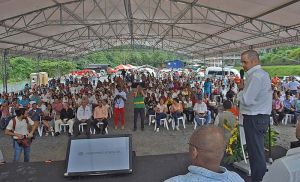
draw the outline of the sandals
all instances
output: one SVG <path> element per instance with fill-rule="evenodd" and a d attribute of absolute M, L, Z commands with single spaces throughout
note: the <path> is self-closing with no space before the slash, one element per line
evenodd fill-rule
<path fill-rule="evenodd" d="M 46 132 L 45 136 L 48 136 L 49 134 L 49 132 Z"/>

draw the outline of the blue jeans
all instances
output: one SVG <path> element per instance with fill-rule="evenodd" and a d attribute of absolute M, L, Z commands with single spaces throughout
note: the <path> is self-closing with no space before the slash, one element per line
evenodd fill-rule
<path fill-rule="evenodd" d="M 177 111 L 173 113 L 172 114 L 172 118 L 173 118 L 175 122 L 175 126 L 178 126 L 178 118 L 181 117 L 181 113 Z"/>
<path fill-rule="evenodd" d="M 295 124 L 299 123 L 298 122 L 298 114 L 300 114 L 296 111 L 292 111 L 288 109 L 286 109 L 283 111 L 287 114 L 294 114 L 295 120 Z"/>
<path fill-rule="evenodd" d="M 198 117 L 200 116 L 196 114 L 195 117 L 195 119 L 198 125 L 201 126 L 202 125 L 202 121 L 201 123 L 200 118 L 204 118 L 202 117 Z M 209 123 L 209 119 L 210 119 L 207 113 L 204 117 L 205 118 L 205 122 L 204 125 L 207 125 Z"/>
<path fill-rule="evenodd" d="M 157 124 L 157 128 L 161 127 L 160 126 L 160 120 L 166 118 L 166 114 L 164 113 L 158 113 L 156 114 Z"/>
<path fill-rule="evenodd" d="M 210 98 L 210 90 L 209 92 L 205 91 L 204 90 L 204 94 L 207 94 L 207 97 Z"/>
<path fill-rule="evenodd" d="M 295 120 L 295 124 L 299 123 L 298 122 L 298 118 L 300 111 L 295 111 L 294 114 Z"/>
<path fill-rule="evenodd" d="M 24 162 L 29 162 L 30 152 L 30 145 L 29 147 L 25 147 L 21 146 L 21 148 L 15 140 L 14 143 L 14 158 L 13 162 L 15 163 L 19 161 L 22 151 L 23 147 L 24 149 Z"/>
<path fill-rule="evenodd" d="M 4 118 L 5 117 L 1 117 L 1 126 L 2 130 L 4 130 L 8 124 L 9 122 L 10 117 Z"/>

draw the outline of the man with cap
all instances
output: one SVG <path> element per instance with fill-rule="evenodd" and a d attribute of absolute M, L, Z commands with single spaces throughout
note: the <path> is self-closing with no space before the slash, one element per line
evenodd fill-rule
<path fill-rule="evenodd" d="M 205 123 L 203 124 L 207 125 L 209 123 L 210 119 L 207 113 L 208 112 L 206 104 L 202 101 L 202 97 L 200 97 L 199 96 L 197 104 L 196 102 L 194 106 L 195 115 L 195 119 L 199 126 L 203 125 L 202 124 L 200 120 L 200 118 L 205 118 Z"/>

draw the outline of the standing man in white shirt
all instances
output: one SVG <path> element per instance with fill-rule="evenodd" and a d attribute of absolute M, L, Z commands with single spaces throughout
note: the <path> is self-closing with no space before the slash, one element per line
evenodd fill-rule
<path fill-rule="evenodd" d="M 289 91 L 289 78 L 288 77 L 286 78 L 284 83 L 282 83 L 282 87 L 284 87 L 280 90 L 284 90 L 285 87 L 287 91 L 288 89 Z"/>
<path fill-rule="evenodd" d="M 89 136 L 90 134 L 90 129 L 92 121 L 91 119 L 92 115 L 92 110 L 91 108 L 87 106 L 87 102 L 86 100 L 82 100 L 81 106 L 78 108 L 77 113 L 77 118 L 74 124 L 74 129 L 75 137 L 76 137 L 80 134 L 79 131 L 79 124 L 83 123 L 87 123 L 87 128 L 86 135 Z"/>
<path fill-rule="evenodd" d="M 124 103 L 126 100 L 126 93 L 123 91 L 122 90 L 120 85 L 116 85 L 117 91 L 115 91 L 114 100 L 115 104 L 114 113 L 115 129 L 117 130 L 118 120 L 118 116 L 120 111 L 121 117 L 121 123 L 122 127 L 121 128 L 123 131 L 124 127 Z"/>
<path fill-rule="evenodd" d="M 240 113 L 244 115 L 243 123 L 247 145 L 251 171 L 251 178 L 253 182 L 261 182 L 266 171 L 266 163 L 264 149 L 264 135 L 269 125 L 270 119 L 270 115 L 272 108 L 272 90 L 270 78 L 268 73 L 263 70 L 259 64 L 259 56 L 257 52 L 252 50 L 248 50 L 241 55 L 242 66 L 247 73 L 246 76 L 246 82 L 243 80 L 238 84 L 239 92 L 237 96 L 240 103 Z"/>
<path fill-rule="evenodd" d="M 289 87 L 292 95 L 295 95 L 297 91 L 298 88 L 299 90 L 300 86 L 300 85 L 298 81 L 297 82 L 295 77 L 293 77 L 291 82 L 289 82 Z"/>

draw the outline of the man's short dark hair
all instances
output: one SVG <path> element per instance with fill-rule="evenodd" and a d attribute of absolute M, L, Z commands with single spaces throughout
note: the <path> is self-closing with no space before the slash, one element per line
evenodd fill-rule
<path fill-rule="evenodd" d="M 20 108 L 14 112 L 17 114 L 15 115 L 19 117 L 20 116 L 25 114 L 26 109 L 24 108 Z"/>
<path fill-rule="evenodd" d="M 247 55 L 248 60 L 253 61 L 256 59 L 259 61 L 259 56 L 257 52 L 253 50 L 247 50 L 249 51 L 245 51 L 245 52 L 241 54 L 241 56 L 246 55 Z"/>
<path fill-rule="evenodd" d="M 224 109 L 227 109 L 228 110 L 232 108 L 232 102 L 230 101 L 224 101 L 223 104 Z"/>

